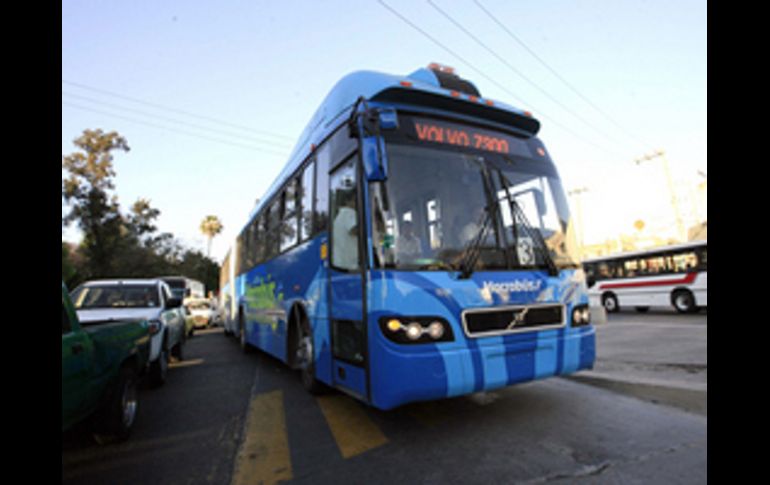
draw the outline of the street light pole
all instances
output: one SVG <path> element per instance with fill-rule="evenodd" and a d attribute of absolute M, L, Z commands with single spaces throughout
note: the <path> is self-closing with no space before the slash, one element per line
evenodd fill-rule
<path fill-rule="evenodd" d="M 678 234 L 680 241 L 686 241 L 687 237 L 682 218 L 680 213 L 679 206 L 670 172 L 668 161 L 664 150 L 658 149 L 651 153 L 636 159 L 635 162 L 638 165 L 645 161 L 650 161 L 659 158 L 662 160 L 663 168 L 670 194 L 672 207 L 674 211 Z"/>

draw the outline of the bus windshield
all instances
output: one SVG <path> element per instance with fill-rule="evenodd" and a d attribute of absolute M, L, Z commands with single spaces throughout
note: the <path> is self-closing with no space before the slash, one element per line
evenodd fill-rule
<path fill-rule="evenodd" d="M 375 267 L 411 270 L 460 270 L 471 246 L 478 246 L 479 255 L 472 270 L 495 270 L 547 268 L 545 250 L 540 250 L 535 231 L 539 231 L 548 249 L 547 253 L 558 268 L 577 268 L 576 251 L 564 192 L 554 167 L 547 159 L 537 160 L 520 155 L 459 149 L 455 147 L 402 143 L 387 143 L 388 180 L 372 184 L 371 198 Z"/>

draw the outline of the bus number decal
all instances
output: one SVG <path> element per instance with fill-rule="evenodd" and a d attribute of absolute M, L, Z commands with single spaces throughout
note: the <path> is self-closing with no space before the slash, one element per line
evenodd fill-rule
<path fill-rule="evenodd" d="M 524 266 L 533 266 L 535 263 L 534 247 L 532 239 L 527 237 L 520 236 L 517 240 L 516 246 L 517 250 L 517 255 L 519 259 L 520 264 Z"/>

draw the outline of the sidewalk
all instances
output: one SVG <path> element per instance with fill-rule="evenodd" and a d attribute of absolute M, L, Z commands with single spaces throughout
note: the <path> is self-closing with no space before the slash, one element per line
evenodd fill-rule
<path fill-rule="evenodd" d="M 705 325 L 686 325 L 647 324 L 648 315 L 625 314 L 618 323 L 614 313 L 609 324 L 602 307 L 591 307 L 592 317 L 597 328 L 597 355 L 594 369 L 579 372 L 566 378 L 596 386 L 652 402 L 676 407 L 691 412 L 707 415 L 707 372 L 705 340 Z M 672 314 L 673 319 L 681 322 L 680 316 Z M 665 315 L 657 319 L 665 319 Z"/>

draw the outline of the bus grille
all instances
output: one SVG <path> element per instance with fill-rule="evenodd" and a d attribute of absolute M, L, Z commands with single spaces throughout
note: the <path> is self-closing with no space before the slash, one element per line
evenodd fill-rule
<path fill-rule="evenodd" d="M 537 305 L 533 306 L 498 307 L 493 309 L 471 310 L 463 312 L 463 323 L 466 334 L 471 337 L 477 337 L 506 334 L 550 328 L 557 328 L 565 325 L 564 305 Z"/>

